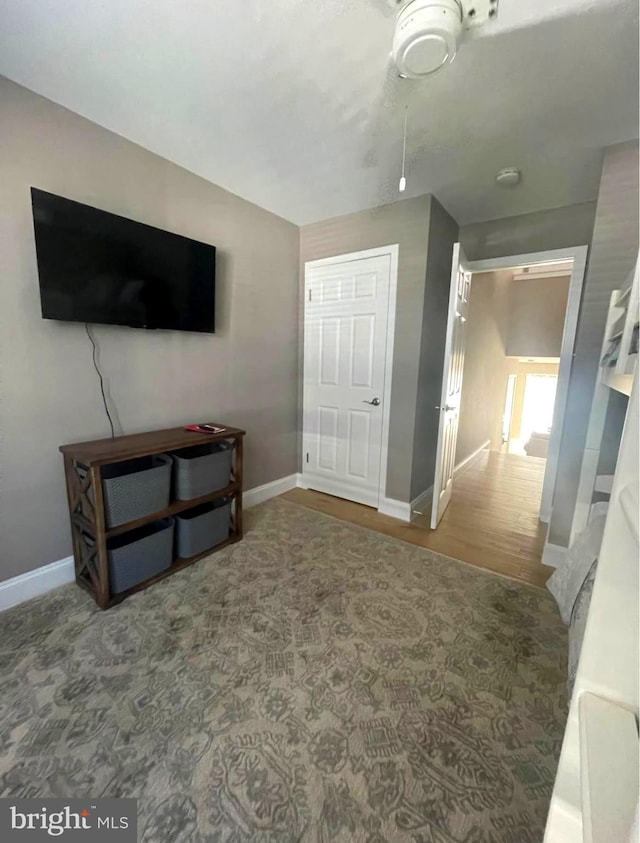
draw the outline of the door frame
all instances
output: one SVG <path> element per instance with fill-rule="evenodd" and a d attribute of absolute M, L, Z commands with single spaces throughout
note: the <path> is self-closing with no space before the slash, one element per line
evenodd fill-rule
<path fill-rule="evenodd" d="M 303 382 L 302 387 L 302 455 L 306 447 L 304 388 L 305 356 L 305 335 L 308 295 L 308 282 L 309 270 L 322 267 L 364 259 L 389 256 L 390 260 L 389 293 L 386 326 L 386 338 L 384 376 L 384 386 L 382 400 L 382 424 L 380 466 L 378 489 L 378 509 L 385 498 L 389 447 L 391 396 L 393 365 L 398 273 L 399 243 L 353 252 L 305 262 L 304 267 L 304 297 L 303 320 L 302 365 Z M 304 461 L 302 461 L 301 477 L 304 478 Z"/>
<path fill-rule="evenodd" d="M 467 260 L 467 266 L 472 273 L 509 269 L 525 265 L 549 263 L 572 259 L 573 263 L 563 329 L 557 387 L 552 426 L 543 484 L 539 518 L 544 523 L 550 522 L 558 465 L 562 434 L 579 314 L 589 246 L 584 245 L 573 247 L 478 260 Z"/>

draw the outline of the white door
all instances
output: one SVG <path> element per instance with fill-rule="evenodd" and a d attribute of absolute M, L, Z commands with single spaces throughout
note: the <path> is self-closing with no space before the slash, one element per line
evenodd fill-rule
<path fill-rule="evenodd" d="M 431 528 L 435 529 L 451 499 L 461 397 L 466 337 L 466 325 L 471 279 L 471 273 L 465 269 L 465 259 L 460 243 L 455 243 L 453 250 L 451 278 L 441 397 L 440 405 L 436 409 L 440 412 L 431 518 Z"/>
<path fill-rule="evenodd" d="M 303 432 L 303 482 L 309 488 L 377 507 L 379 495 L 388 310 L 390 289 L 391 256 L 387 254 L 335 263 L 307 266 L 305 292 Z"/>

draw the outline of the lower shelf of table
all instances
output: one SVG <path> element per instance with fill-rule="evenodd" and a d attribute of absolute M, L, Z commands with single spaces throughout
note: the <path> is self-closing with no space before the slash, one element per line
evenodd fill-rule
<path fill-rule="evenodd" d="M 231 534 L 227 540 L 189 558 L 175 558 L 170 567 L 124 591 L 111 595 L 106 605 L 102 606 L 98 603 L 99 608 L 105 609 L 120 603 L 129 596 L 144 589 L 161 580 L 228 546 L 241 540 L 242 535 L 236 532 Z M 88 582 L 82 579 L 76 579 L 77 584 L 89 593 L 97 602 L 97 598 Z"/>

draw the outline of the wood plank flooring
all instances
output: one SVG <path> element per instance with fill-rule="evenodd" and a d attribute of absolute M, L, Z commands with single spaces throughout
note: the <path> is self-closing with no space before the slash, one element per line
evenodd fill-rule
<path fill-rule="evenodd" d="M 551 568 L 542 565 L 541 558 L 547 528 L 538 519 L 545 465 L 545 459 L 487 451 L 455 477 L 451 501 L 436 531 L 429 530 L 430 509 L 410 524 L 378 513 L 375 509 L 310 490 L 296 489 L 284 494 L 285 499 L 426 548 L 486 570 L 534 585 L 542 587 L 552 572 Z"/>

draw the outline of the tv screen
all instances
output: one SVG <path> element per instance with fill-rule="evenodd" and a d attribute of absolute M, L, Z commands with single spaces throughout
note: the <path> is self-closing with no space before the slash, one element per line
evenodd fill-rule
<path fill-rule="evenodd" d="M 215 309 L 215 247 L 36 189 L 31 189 L 42 315 L 46 319 L 119 325 L 153 329 L 166 329 L 213 333 Z"/>

